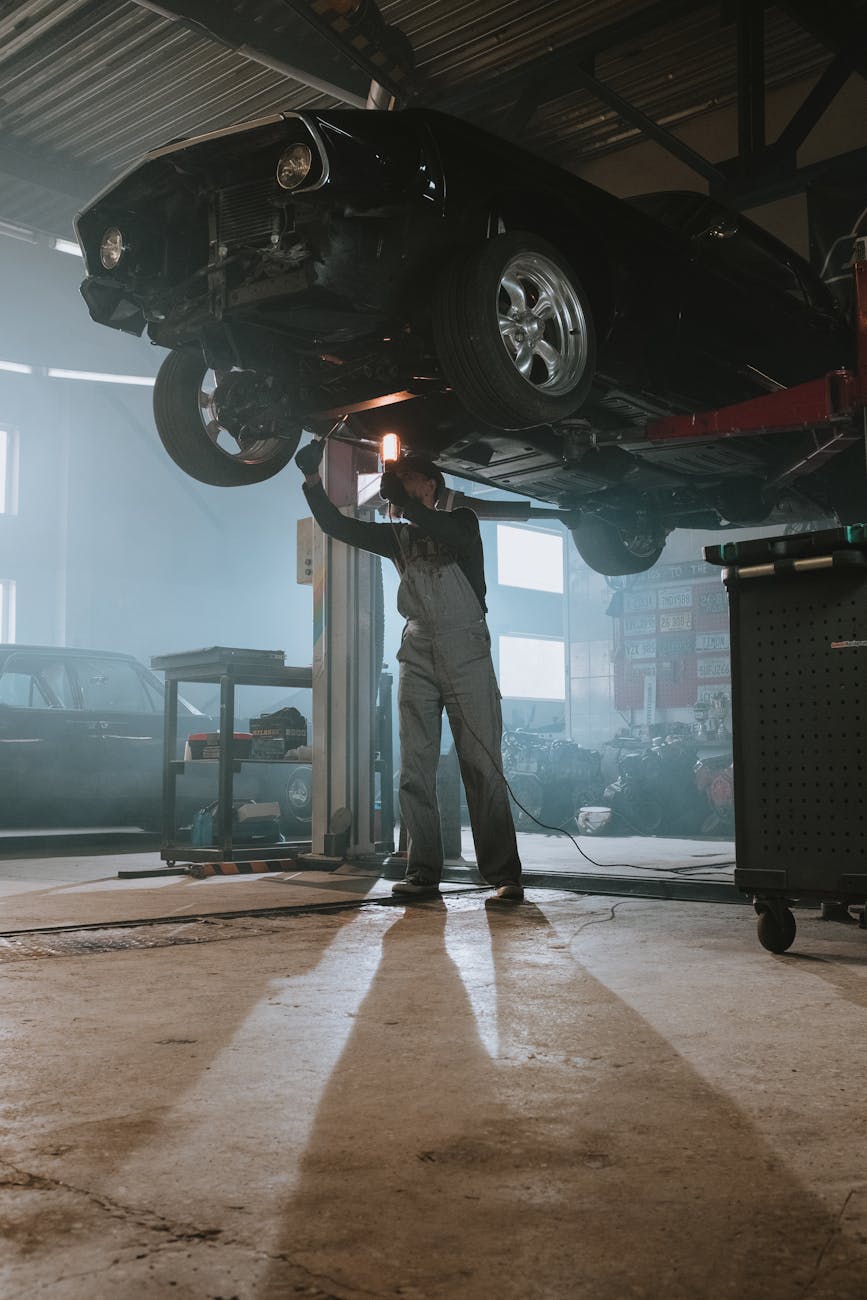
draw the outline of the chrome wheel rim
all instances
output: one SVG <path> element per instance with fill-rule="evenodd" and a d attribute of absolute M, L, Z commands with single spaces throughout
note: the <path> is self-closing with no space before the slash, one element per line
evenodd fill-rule
<path fill-rule="evenodd" d="M 219 386 L 228 372 L 207 370 L 199 386 L 198 401 L 204 432 L 214 447 L 226 458 L 237 463 L 253 466 L 264 464 L 274 458 L 281 450 L 281 439 L 273 438 L 247 442 L 242 446 L 237 437 L 221 423 L 216 397 Z"/>
<path fill-rule="evenodd" d="M 588 331 L 586 315 L 574 286 L 560 267 L 540 253 L 526 252 L 513 256 L 503 271 L 497 290 L 497 311 L 500 334 L 506 353 L 519 375 L 540 393 L 553 397 L 565 395 L 576 387 L 586 368 L 588 349 Z"/>
<path fill-rule="evenodd" d="M 288 783 L 286 791 L 286 799 L 294 813 L 306 813 L 311 797 L 310 785 L 304 777 L 296 776 Z"/>

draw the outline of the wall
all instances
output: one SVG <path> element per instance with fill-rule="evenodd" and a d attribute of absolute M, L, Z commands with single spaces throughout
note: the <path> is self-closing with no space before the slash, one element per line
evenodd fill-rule
<path fill-rule="evenodd" d="M 18 517 L 0 518 L 0 577 L 16 579 L 18 595 L 17 641 L 79 645 L 130 652 L 147 661 L 152 654 L 213 644 L 285 649 L 289 663 L 311 662 L 312 591 L 295 583 L 295 520 L 307 512 L 294 467 L 256 488 L 218 489 L 194 482 L 168 459 L 154 431 L 150 388 L 54 379 L 0 372 L 0 422 L 18 430 L 21 449 Z M 8 301 L 18 305 L 0 317 L 0 359 L 77 369 L 153 376 L 162 355 L 146 343 L 91 324 L 77 292 L 81 261 L 40 247 L 0 238 L 0 270 Z"/>

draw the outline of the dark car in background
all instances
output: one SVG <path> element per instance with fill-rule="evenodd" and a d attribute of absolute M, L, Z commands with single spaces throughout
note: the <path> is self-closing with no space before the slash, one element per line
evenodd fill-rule
<path fill-rule="evenodd" d="M 655 563 L 670 529 L 801 519 L 862 508 L 864 473 L 856 448 L 794 479 L 786 472 L 815 450 L 809 431 L 662 445 L 646 438 L 647 423 L 667 414 L 715 407 L 794 385 L 851 363 L 854 337 L 830 293 L 807 262 L 753 223 L 697 193 L 662 193 L 623 201 L 469 124 L 428 110 L 289 112 L 159 148 L 94 200 L 76 220 L 88 273 L 81 289 L 93 320 L 169 348 L 155 384 L 154 407 L 158 433 L 171 457 L 197 480 L 224 485 L 258 482 L 276 473 L 291 458 L 303 429 L 371 441 L 391 430 L 454 474 L 561 506 L 586 562 L 606 573 L 638 572 Z"/>
<path fill-rule="evenodd" d="M 135 826 L 156 831 L 161 825 L 164 695 L 162 681 L 131 655 L 73 648 L 0 644 L 0 825 L 3 829 L 89 826 Z M 246 771 L 243 781 L 236 777 L 236 793 L 243 789 L 248 798 L 280 801 L 284 832 L 298 834 L 310 823 L 310 766 L 274 764 Z M 191 764 L 178 783 L 178 824 L 189 824 L 195 812 L 216 797 L 216 764 Z M 218 722 L 179 699 L 178 757 L 182 756 L 187 734 L 217 731 Z"/>

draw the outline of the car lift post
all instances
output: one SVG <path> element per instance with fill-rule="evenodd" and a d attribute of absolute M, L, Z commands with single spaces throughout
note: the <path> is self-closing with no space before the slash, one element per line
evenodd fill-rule
<path fill-rule="evenodd" d="M 326 536 L 318 527 L 314 527 L 313 560 L 314 620 L 313 675 L 313 763 L 312 858 L 322 855 L 330 860 L 368 855 L 374 852 L 373 818 L 374 730 L 376 688 L 374 656 L 374 598 L 376 557 Z M 321 473 L 331 500 L 346 512 L 356 516 L 358 474 L 377 470 L 376 454 L 368 448 L 327 440 Z M 347 830 L 335 813 L 347 808 L 351 817 Z"/>

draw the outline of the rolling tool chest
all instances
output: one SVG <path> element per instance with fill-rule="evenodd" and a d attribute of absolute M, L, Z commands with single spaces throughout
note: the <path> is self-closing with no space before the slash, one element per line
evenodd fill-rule
<path fill-rule="evenodd" d="M 863 905 L 867 899 L 867 799 L 867 524 L 707 547 L 704 559 L 722 567 L 730 605 L 732 705 L 735 788 L 736 887 L 754 898 L 760 943 L 773 952 L 783 952 L 792 945 L 796 929 L 791 902 L 808 901 Z"/>

